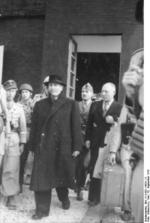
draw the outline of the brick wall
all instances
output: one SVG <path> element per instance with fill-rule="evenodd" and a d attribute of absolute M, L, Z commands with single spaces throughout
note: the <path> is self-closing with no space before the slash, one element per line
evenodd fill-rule
<path fill-rule="evenodd" d="M 21 16 L 28 15 L 32 16 L 37 15 L 44 15 L 45 13 L 46 0 L 2 0 L 4 1 L 0 1 L 0 15 L 1 17 L 8 16 L 14 16 L 18 15 Z"/>
<path fill-rule="evenodd" d="M 85 35 L 87 34 L 91 35 L 96 34 L 122 34 L 122 49 L 120 71 L 120 82 L 122 77 L 123 72 L 127 69 L 130 57 L 133 51 L 138 48 L 143 46 L 143 27 L 135 21 L 134 17 L 136 4 L 137 0 L 91 0 L 70 0 L 48 0 L 47 3 L 47 11 L 45 28 L 44 41 L 43 64 L 42 63 L 43 76 L 50 72 L 61 73 L 66 80 L 67 67 L 69 34 Z M 120 84 L 119 95 L 119 99 L 122 100 L 123 96 L 123 90 Z"/>
<path fill-rule="evenodd" d="M 24 82 L 30 83 L 37 92 L 40 88 L 41 82 L 41 66 L 43 46 L 44 21 L 44 17 L 31 18 L 21 17 L 14 18 L 11 17 L 7 18 L 0 18 L 0 45 L 4 45 L 4 58 L 3 77 L 3 81 L 6 81 L 8 79 L 15 79 L 19 85 Z"/>

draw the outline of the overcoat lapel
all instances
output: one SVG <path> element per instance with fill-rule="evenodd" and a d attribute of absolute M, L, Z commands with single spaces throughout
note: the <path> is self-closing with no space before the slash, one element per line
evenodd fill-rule
<path fill-rule="evenodd" d="M 103 113 L 103 101 L 101 100 L 98 105 L 98 110 L 100 117 Z"/>
<path fill-rule="evenodd" d="M 113 101 L 108 109 L 105 114 L 105 116 L 110 113 L 113 108 L 115 102 Z"/>

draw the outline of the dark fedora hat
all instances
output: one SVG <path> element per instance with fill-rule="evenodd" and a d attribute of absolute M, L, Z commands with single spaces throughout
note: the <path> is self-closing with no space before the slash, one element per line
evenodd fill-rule
<path fill-rule="evenodd" d="M 61 85 L 66 86 L 66 83 L 63 81 L 61 76 L 57 75 L 49 75 L 49 83 L 56 83 Z"/>

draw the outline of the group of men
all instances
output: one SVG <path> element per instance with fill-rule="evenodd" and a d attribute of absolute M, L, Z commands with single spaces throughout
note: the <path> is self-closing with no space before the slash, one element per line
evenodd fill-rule
<path fill-rule="evenodd" d="M 116 151 L 119 146 L 113 145 L 113 150 L 108 151 L 109 137 L 109 132 L 118 125 L 120 116 L 122 112 L 122 105 L 115 101 L 116 87 L 113 83 L 109 82 L 103 85 L 101 91 L 101 99 L 97 101 L 92 102 L 93 92 L 92 86 L 88 83 L 83 86 L 81 92 L 82 101 L 78 103 L 74 100 L 65 97 L 64 90 L 66 84 L 59 75 L 51 75 L 44 81 L 45 93 L 42 99 L 34 103 L 31 98 L 33 90 L 30 85 L 24 84 L 20 86 L 21 97 L 17 103 L 14 101 L 17 91 L 17 86 L 16 82 L 12 80 L 6 81 L 3 85 L 6 92 L 6 107 L 2 101 L 2 97 L 0 94 L 1 108 L 3 115 L 4 125 L 3 130 L 0 136 L 0 142 L 2 146 L 0 149 L 0 154 L 2 170 L 1 185 L 1 193 L 7 198 L 6 205 L 10 208 L 14 208 L 14 198 L 22 189 L 25 164 L 30 150 L 34 155 L 33 166 L 30 187 L 34 192 L 36 208 L 32 219 L 37 220 L 49 215 L 52 189 L 55 188 L 59 199 L 62 204 L 62 208 L 66 210 L 70 208 L 69 192 L 69 188 L 74 189 L 77 193 L 77 200 L 83 200 L 82 190 L 84 186 L 87 174 L 90 174 L 90 181 L 88 201 L 91 206 L 97 205 L 100 201 L 101 183 L 103 174 L 104 161 L 107 155 L 112 165 L 114 163 Z"/>
<path fill-rule="evenodd" d="M 1 87 L 1 91 L 0 98 L 1 104 L 2 125 L 3 123 L 2 131 L 0 135 L 0 157 L 1 179 L 1 193 L 5 198 L 5 203 L 9 208 L 14 209 L 15 207 L 14 198 L 15 200 L 15 195 L 21 192 L 22 188 L 24 171 L 25 167 L 25 162 L 27 158 L 29 151 L 28 144 L 30 128 L 31 120 L 31 115 L 33 106 L 31 97 L 33 89 L 29 84 L 22 84 L 19 89 L 19 98 L 16 104 L 15 99 L 18 89 L 16 82 L 13 80 L 7 80 Z"/>

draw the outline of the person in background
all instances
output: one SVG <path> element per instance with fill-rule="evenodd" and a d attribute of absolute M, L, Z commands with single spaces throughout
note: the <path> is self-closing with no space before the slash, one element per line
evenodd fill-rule
<path fill-rule="evenodd" d="M 89 192 L 89 205 L 93 206 L 98 204 L 100 201 L 101 182 L 102 174 L 100 174 L 100 172 L 102 173 L 104 160 L 107 150 L 107 145 L 105 141 L 106 134 L 108 133 L 111 127 L 117 120 L 120 114 L 121 108 L 122 107 L 119 103 L 115 101 L 114 97 L 116 93 L 116 88 L 114 84 L 110 82 L 106 82 L 102 87 L 101 94 L 103 98 L 103 100 L 97 101 L 93 103 L 92 104 L 90 110 L 89 115 L 86 132 L 86 146 L 91 152 L 90 173 L 90 179 L 91 177 Z M 97 174 L 96 165 L 97 167 L 96 163 L 100 164 L 98 170 L 99 173 Z M 99 160 L 98 159 L 100 159 L 100 163 Z"/>
<path fill-rule="evenodd" d="M 130 146 L 129 142 L 137 119 L 133 111 L 133 108 L 124 104 L 121 111 L 118 121 L 115 126 L 112 127 L 111 132 L 111 139 L 109 144 L 110 152 L 108 160 L 109 158 L 109 162 L 112 166 L 116 163 L 117 159 L 117 154 L 119 154 L 121 164 L 124 169 L 125 174 L 124 185 L 123 201 L 122 206 L 123 213 L 121 216 L 124 221 L 128 221 L 131 220 L 132 216 L 131 211 L 131 186 L 133 166 L 133 162 L 131 163 L 130 161 L 132 153 L 133 153 Z"/>
<path fill-rule="evenodd" d="M 143 48 L 134 52 L 131 59 L 130 63 L 129 68 L 125 73 L 122 81 L 124 87 L 126 91 L 126 96 L 128 100 L 126 100 L 121 112 L 118 123 L 113 129 L 112 134 L 112 138 L 110 146 L 110 155 L 109 159 L 111 164 L 114 164 L 116 161 L 116 155 L 118 150 L 120 149 L 120 153 L 121 163 L 125 171 L 125 179 L 123 201 L 123 213 L 121 217 L 124 221 L 128 221 L 135 217 L 136 221 L 134 222 L 143 222 L 143 187 L 141 182 L 143 182 L 143 110 L 143 66 Z M 130 106 L 127 105 L 127 101 L 130 102 Z"/>
<path fill-rule="evenodd" d="M 10 132 L 11 133 L 7 134 L 5 146 L 5 151 L 3 164 L 2 171 L 2 184 L 1 191 L 2 195 L 6 197 L 6 206 L 11 209 L 16 209 L 15 196 L 19 193 L 20 189 L 19 181 L 20 161 L 20 156 L 23 151 L 24 147 L 24 145 L 26 142 L 26 124 L 25 115 L 22 106 L 15 102 L 14 100 L 17 90 L 17 85 L 15 81 L 13 80 L 9 80 L 4 83 L 4 87 L 6 91 L 7 106 L 8 112 L 8 121 L 10 125 Z"/>
<path fill-rule="evenodd" d="M 24 180 L 25 170 L 25 168 L 29 154 L 29 142 L 28 144 L 29 139 L 31 124 L 31 118 L 33 110 L 33 101 L 32 99 L 33 89 L 31 85 L 27 83 L 24 83 L 23 85 L 22 83 L 19 89 L 20 96 L 20 100 L 17 102 L 23 106 L 23 111 L 24 109 L 25 114 L 27 129 L 27 140 L 25 145 L 24 146 L 24 150 L 22 154 L 21 153 L 20 162 L 20 192 L 22 192 L 22 188 Z M 28 176 L 26 176 L 30 179 L 25 179 L 26 182 L 26 180 L 28 181 L 30 180 L 31 170 L 27 172 Z"/>
<path fill-rule="evenodd" d="M 80 117 L 78 105 L 74 100 L 69 99 L 64 96 L 63 92 L 65 84 L 62 80 L 61 76 L 57 75 L 50 75 L 48 84 L 47 89 L 48 87 L 49 96 L 46 98 L 37 102 L 35 105 L 33 112 L 31 128 L 30 141 L 31 149 L 34 153 L 34 159 L 32 175 L 31 180 L 30 189 L 34 191 L 35 201 L 36 205 L 36 209 L 35 213 L 32 217 L 32 219 L 36 220 L 40 219 L 49 215 L 50 206 L 51 200 L 51 192 L 53 188 L 56 188 L 57 194 L 59 199 L 62 203 L 62 208 L 66 210 L 70 208 L 70 202 L 68 194 L 69 193 L 68 188 L 75 189 L 75 167 L 76 157 L 79 155 L 82 148 L 82 140 L 80 122 Z"/>
<path fill-rule="evenodd" d="M 79 102 L 80 117 L 81 123 L 81 129 L 82 133 L 83 141 L 85 144 L 85 138 L 86 128 L 90 107 L 92 103 L 93 92 L 93 88 L 90 83 L 87 83 L 82 87 L 81 94 L 82 101 Z M 77 200 L 81 201 L 82 199 L 83 201 L 83 193 L 82 191 L 84 187 L 86 179 L 87 174 L 88 164 L 90 161 L 90 160 L 86 162 L 88 162 L 85 167 L 85 162 L 83 161 L 89 157 L 90 159 L 89 153 L 89 149 L 88 151 L 84 144 L 83 146 L 83 148 L 77 160 L 76 173 L 77 194 Z"/>
<path fill-rule="evenodd" d="M 2 85 L 0 85 L 0 168 L 1 170 L 2 160 L 4 155 L 5 143 L 5 135 L 7 134 L 8 130 L 8 126 L 7 117 L 8 115 L 6 101 L 6 93 Z"/>
<path fill-rule="evenodd" d="M 130 146 L 133 153 L 130 160 L 132 161 L 136 156 L 136 164 L 134 168 L 132 180 L 131 185 L 131 207 L 132 213 L 137 223 L 143 222 L 144 212 L 144 190 L 143 186 L 144 172 L 144 71 L 143 73 L 144 65 L 144 53 L 143 49 L 140 49 L 135 52 L 134 53 L 130 61 L 129 69 L 125 73 L 122 81 L 124 88 L 125 88 L 127 97 L 131 99 L 135 109 L 135 114 L 137 114 L 137 110 L 138 106 L 140 108 L 138 113 L 137 120 L 135 127 L 133 131 L 132 136 L 130 140 Z"/>
<path fill-rule="evenodd" d="M 33 101 L 34 106 L 36 102 L 47 97 L 48 97 L 48 87 L 47 89 L 49 81 L 49 76 L 46 76 L 44 79 L 43 83 L 42 84 L 42 90 L 40 94 L 35 94 L 33 100 Z"/>

